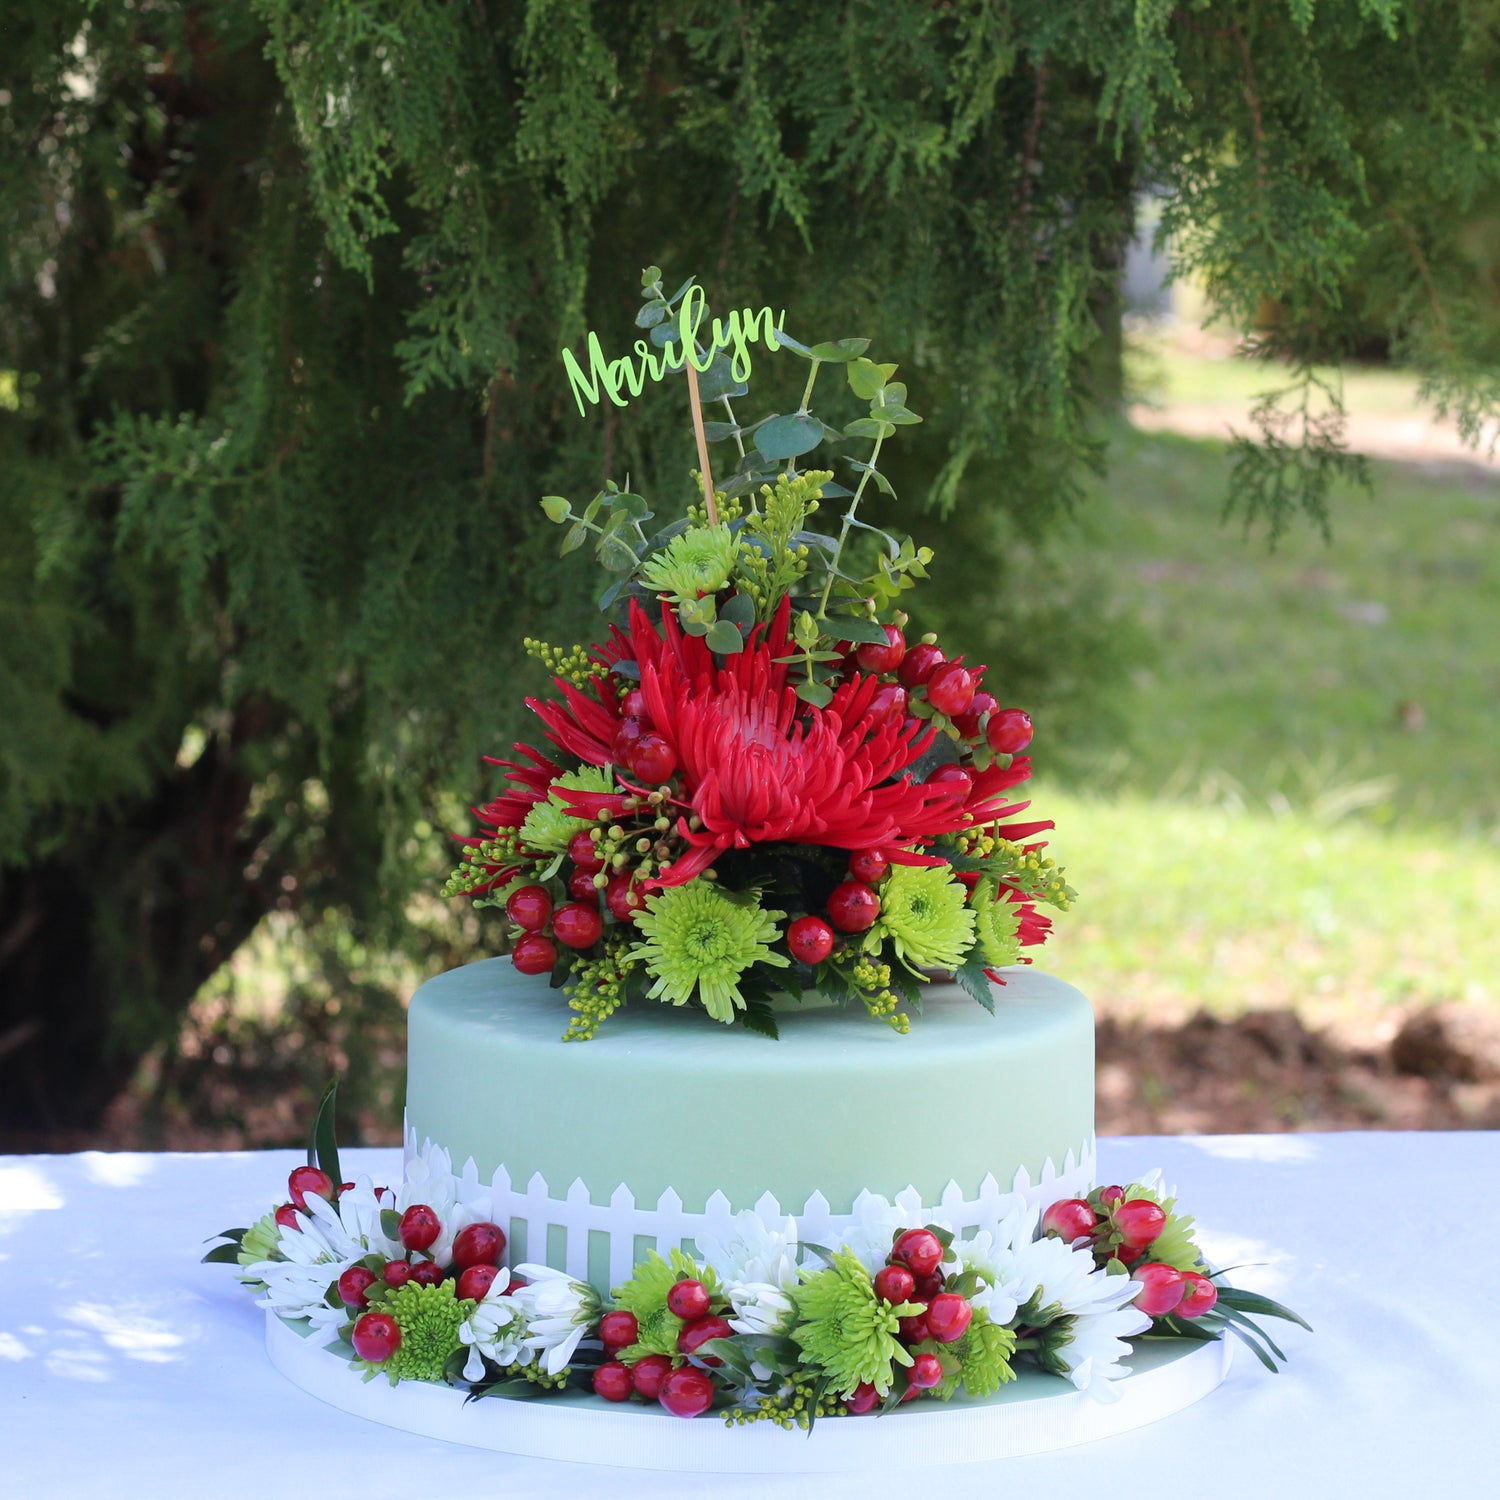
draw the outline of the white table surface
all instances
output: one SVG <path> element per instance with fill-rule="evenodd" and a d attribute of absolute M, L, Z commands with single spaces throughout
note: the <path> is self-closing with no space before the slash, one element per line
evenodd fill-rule
<path fill-rule="evenodd" d="M 1204 1246 L 1218 1263 L 1257 1263 L 1234 1279 L 1295 1306 L 1317 1331 L 1275 1326 L 1292 1365 L 1274 1377 L 1242 1350 L 1225 1384 L 1190 1410 L 1128 1435 L 1046 1456 L 852 1479 L 629 1473 L 511 1458 L 389 1430 L 321 1405 L 285 1381 L 265 1359 L 262 1315 L 226 1267 L 198 1264 L 204 1237 L 263 1212 L 300 1156 L 296 1152 L 0 1157 L 0 1496 L 233 1500 L 367 1500 L 483 1500 L 487 1497 L 647 1496 L 895 1497 L 1100 1495 L 1260 1500 L 1500 1495 L 1500 1134 L 1349 1134 L 1101 1140 L 1100 1180 L 1126 1180 L 1158 1165 L 1202 1225 Z M 399 1151 L 348 1151 L 345 1171 L 396 1177 Z"/>

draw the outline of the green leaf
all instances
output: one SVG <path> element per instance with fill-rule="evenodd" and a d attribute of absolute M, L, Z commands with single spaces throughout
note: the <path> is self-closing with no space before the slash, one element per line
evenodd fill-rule
<path fill-rule="evenodd" d="M 308 1146 L 308 1163 L 319 1167 L 329 1175 L 336 1191 L 344 1179 L 340 1170 L 335 1129 L 335 1100 L 338 1080 L 334 1078 L 325 1091 L 315 1118 Z"/>
<path fill-rule="evenodd" d="M 850 421 L 843 429 L 843 436 L 850 438 L 887 438 L 894 434 L 895 428 L 891 422 L 865 417 Z"/>
<path fill-rule="evenodd" d="M 664 348 L 679 341 L 681 336 L 678 324 L 674 321 L 664 321 L 651 329 L 649 335 L 650 342 L 659 347 Z"/>
<path fill-rule="evenodd" d="M 386 1238 L 394 1241 L 399 1240 L 399 1234 L 402 1215 L 395 1209 L 382 1209 L 380 1215 L 381 1232 Z"/>
<path fill-rule="evenodd" d="M 819 343 L 813 346 L 809 352 L 812 357 L 828 363 L 846 363 L 863 354 L 869 346 L 870 340 L 861 338 L 846 338 L 835 341 Z"/>
<path fill-rule="evenodd" d="M 555 523 L 561 524 L 568 519 L 571 514 L 571 504 L 565 497 L 550 495 L 543 497 L 540 503 L 549 520 Z"/>
<path fill-rule="evenodd" d="M 798 698 L 818 708 L 826 707 L 834 695 L 832 687 L 822 683 L 807 681 L 798 685 L 795 691 Z"/>
<path fill-rule="evenodd" d="M 567 555 L 582 546 L 587 537 L 587 528 L 581 519 L 573 525 L 566 534 L 561 545 L 559 555 Z"/>
<path fill-rule="evenodd" d="M 816 418 L 794 414 L 773 417 L 757 429 L 754 439 L 756 449 L 768 459 L 781 460 L 793 458 L 812 450 L 823 440 L 823 424 Z"/>
<path fill-rule="evenodd" d="M 632 572 L 638 562 L 634 549 L 618 535 L 606 534 L 600 541 L 596 549 L 596 556 L 599 562 L 608 572 Z"/>
<path fill-rule="evenodd" d="M 700 400 L 705 403 L 728 398 L 734 398 L 747 394 L 748 386 L 736 378 L 733 372 L 731 359 L 728 354 L 722 353 L 713 359 L 707 371 L 699 375 L 698 380 Z"/>
<path fill-rule="evenodd" d="M 730 422 L 705 421 L 704 426 L 705 440 L 711 443 L 722 441 L 733 437 L 744 430 L 738 424 Z"/>
<path fill-rule="evenodd" d="M 1258 1313 L 1264 1316 L 1272 1316 L 1298 1324 L 1309 1332 L 1313 1331 L 1311 1325 L 1293 1311 L 1267 1297 L 1240 1288 L 1220 1286 L 1217 1305 L 1246 1313 Z"/>
<path fill-rule="evenodd" d="M 645 304 L 638 310 L 635 321 L 636 326 L 643 328 L 652 328 L 659 324 L 667 317 L 668 311 L 663 302 L 653 301 Z"/>
<path fill-rule="evenodd" d="M 652 265 L 643 269 L 641 273 L 641 285 L 643 289 L 648 289 L 661 280 L 662 272 L 660 267 Z"/>
<path fill-rule="evenodd" d="M 773 335 L 779 347 L 787 349 L 801 357 L 813 358 L 813 350 L 783 331 L 776 331 Z"/>
<path fill-rule="evenodd" d="M 753 626 L 755 619 L 755 606 L 753 601 L 747 594 L 734 593 L 718 608 L 719 619 L 729 621 L 742 629 L 747 630 Z"/>
<path fill-rule="evenodd" d="M 739 1015 L 739 1022 L 747 1030 L 773 1040 L 779 1040 L 779 1030 L 772 1007 L 766 1002 L 747 1001 L 746 1008 Z"/>
<path fill-rule="evenodd" d="M 894 366 L 885 367 L 860 356 L 847 366 L 846 375 L 850 388 L 859 399 L 868 401 L 874 399 L 888 381 L 890 372 L 894 371 Z"/>
<path fill-rule="evenodd" d="M 880 418 L 886 422 L 898 425 L 912 425 L 921 423 L 923 419 L 903 405 L 872 405 L 872 412 L 878 412 Z"/>
<path fill-rule="evenodd" d="M 864 618 L 849 616 L 820 619 L 824 634 L 836 640 L 846 640 L 856 643 L 869 643 L 883 646 L 887 644 L 885 629 L 879 622 Z"/>
<path fill-rule="evenodd" d="M 955 973 L 955 980 L 971 997 L 990 1013 L 994 1013 L 994 998 L 989 980 L 985 974 L 985 963 L 977 944 L 969 952 L 963 963 Z"/>
<path fill-rule="evenodd" d="M 684 629 L 697 636 L 706 635 L 709 629 L 716 621 L 716 605 L 713 596 L 706 596 L 700 599 L 684 600 L 678 607 L 679 620 Z"/>
<path fill-rule="evenodd" d="M 738 628 L 730 621 L 720 618 L 708 630 L 704 639 L 710 650 L 722 655 L 739 654 L 744 648 L 744 640 Z"/>
<path fill-rule="evenodd" d="M 201 1263 L 238 1263 L 239 1243 L 221 1244 L 208 1251 L 202 1258 Z"/>

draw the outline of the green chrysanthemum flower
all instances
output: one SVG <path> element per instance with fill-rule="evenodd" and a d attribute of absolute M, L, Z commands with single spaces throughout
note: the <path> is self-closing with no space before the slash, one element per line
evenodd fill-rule
<path fill-rule="evenodd" d="M 653 1250 L 636 1266 L 630 1280 L 613 1291 L 614 1306 L 634 1314 L 638 1327 L 637 1342 L 621 1351 L 621 1357 L 628 1365 L 649 1354 L 677 1355 L 678 1339 L 685 1325 L 684 1320 L 671 1312 L 667 1304 L 668 1294 L 676 1283 L 685 1279 L 700 1280 L 713 1298 L 718 1295 L 719 1285 L 712 1267 L 702 1267 L 678 1248 L 672 1248 L 669 1261 Z"/>
<path fill-rule="evenodd" d="M 930 867 L 894 865 L 879 891 L 880 913 L 866 940 L 867 949 L 874 952 L 890 939 L 898 956 L 910 967 L 958 968 L 973 940 L 975 928 L 974 914 L 966 904 L 968 894 L 947 866 Z"/>
<path fill-rule="evenodd" d="M 454 1353 L 464 1348 L 458 1329 L 477 1304 L 471 1299 L 458 1300 L 452 1280 L 433 1286 L 422 1286 L 409 1281 L 381 1301 L 379 1309 L 393 1317 L 402 1334 L 400 1346 L 381 1367 L 394 1383 L 404 1378 L 442 1383 L 447 1362 Z"/>
<path fill-rule="evenodd" d="M 735 562 L 738 544 L 729 527 L 723 523 L 713 526 L 693 527 L 672 539 L 665 549 L 651 557 L 642 567 L 642 577 L 656 592 L 669 594 L 677 604 L 694 600 L 702 595 L 715 594 L 726 585 Z"/>
<path fill-rule="evenodd" d="M 829 1390 L 845 1396 L 863 1382 L 871 1383 L 882 1396 L 888 1394 L 894 1381 L 893 1362 L 910 1367 L 914 1359 L 898 1340 L 899 1319 L 921 1311 L 916 1303 L 888 1304 L 876 1293 L 869 1271 L 850 1250 L 836 1251 L 828 1268 L 811 1276 L 792 1292 L 799 1318 L 790 1336 L 803 1351 L 808 1362 L 821 1368 L 829 1378 Z"/>
<path fill-rule="evenodd" d="M 976 888 L 972 910 L 976 920 L 976 938 L 980 953 L 989 967 L 998 968 L 1018 963 L 1021 953 L 1019 938 L 1019 913 L 1013 901 L 996 899 L 996 887 L 992 881 L 984 881 Z"/>
<path fill-rule="evenodd" d="M 984 1308 L 975 1308 L 969 1329 L 956 1341 L 947 1347 L 958 1361 L 959 1369 L 948 1375 L 931 1391 L 934 1397 L 944 1400 L 950 1399 L 961 1386 L 970 1397 L 985 1397 L 1016 1377 L 1010 1361 L 1015 1349 L 1015 1336 L 1011 1329 L 993 1324 Z"/>
<path fill-rule="evenodd" d="M 274 1211 L 263 1216 L 247 1229 L 236 1253 L 237 1264 L 242 1268 L 268 1260 L 280 1260 L 284 1258 L 279 1251 L 280 1226 L 276 1225 Z M 241 1269 L 236 1274 L 241 1283 L 254 1290 L 265 1291 L 265 1282 Z"/>
<path fill-rule="evenodd" d="M 594 826 L 592 822 L 575 816 L 554 790 L 549 792 L 548 798 L 534 805 L 521 824 L 520 833 L 522 841 L 533 848 L 557 852 L 564 851 L 574 835 Z M 554 780 L 553 788 L 560 786 L 570 790 L 593 792 L 614 792 L 618 790 L 611 773 L 602 767 L 584 766 L 577 771 L 563 773 Z"/>
<path fill-rule="evenodd" d="M 757 892 L 730 893 L 701 878 L 647 897 L 645 910 L 637 914 L 635 926 L 647 941 L 635 945 L 635 953 L 657 980 L 648 995 L 681 1006 L 696 993 L 711 1017 L 728 1025 L 745 1003 L 737 984 L 745 970 L 758 963 L 786 967 L 790 961 L 767 946 L 779 935 L 775 924 L 785 913 L 760 907 Z"/>

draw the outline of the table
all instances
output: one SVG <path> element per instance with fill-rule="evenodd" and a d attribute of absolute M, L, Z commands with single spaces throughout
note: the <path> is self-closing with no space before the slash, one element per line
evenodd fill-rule
<path fill-rule="evenodd" d="M 312 1500 L 482 1500 L 487 1497 L 819 1497 L 1120 1494 L 1234 1500 L 1487 1494 L 1500 1450 L 1500 1133 L 1112 1138 L 1099 1142 L 1101 1180 L 1128 1180 L 1157 1165 L 1201 1223 L 1205 1248 L 1218 1263 L 1244 1265 L 1235 1280 L 1294 1305 L 1317 1330 L 1275 1329 L 1293 1363 L 1274 1377 L 1242 1351 L 1224 1385 L 1192 1409 L 1131 1434 L 1049 1456 L 856 1478 L 630 1474 L 488 1454 L 378 1427 L 314 1402 L 272 1370 L 263 1351 L 263 1316 L 226 1267 L 199 1265 L 202 1239 L 263 1212 L 300 1156 L 294 1152 L 0 1157 L 0 1494 L 38 1500 L 296 1495 Z M 396 1177 L 399 1151 L 348 1151 L 346 1171 Z"/>

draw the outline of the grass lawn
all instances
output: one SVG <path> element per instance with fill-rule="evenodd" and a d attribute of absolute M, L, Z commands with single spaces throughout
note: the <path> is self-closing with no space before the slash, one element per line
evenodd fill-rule
<path fill-rule="evenodd" d="M 1169 1020 L 1203 1006 L 1220 1016 L 1285 1005 L 1346 1035 L 1388 1036 L 1398 1008 L 1452 998 L 1500 1007 L 1500 485 L 1484 474 L 1375 463 L 1373 498 L 1354 491 L 1336 497 L 1332 545 L 1304 526 L 1272 551 L 1219 522 L 1227 461 L 1221 445 L 1124 431 L 1113 445 L 1110 475 L 1064 548 L 1091 572 L 1106 562 L 1117 605 L 1143 625 L 1156 654 L 1131 682 L 1125 711 L 1133 742 L 1103 752 L 1068 786 L 1042 781 L 1037 804 L 1060 825 L 1053 843 L 1082 899 L 1061 919 L 1043 962 L 1083 986 L 1108 1008 Z M 1205 385 L 1243 379 L 1206 366 Z M 1035 748 L 1046 766 L 1044 723 Z"/>

